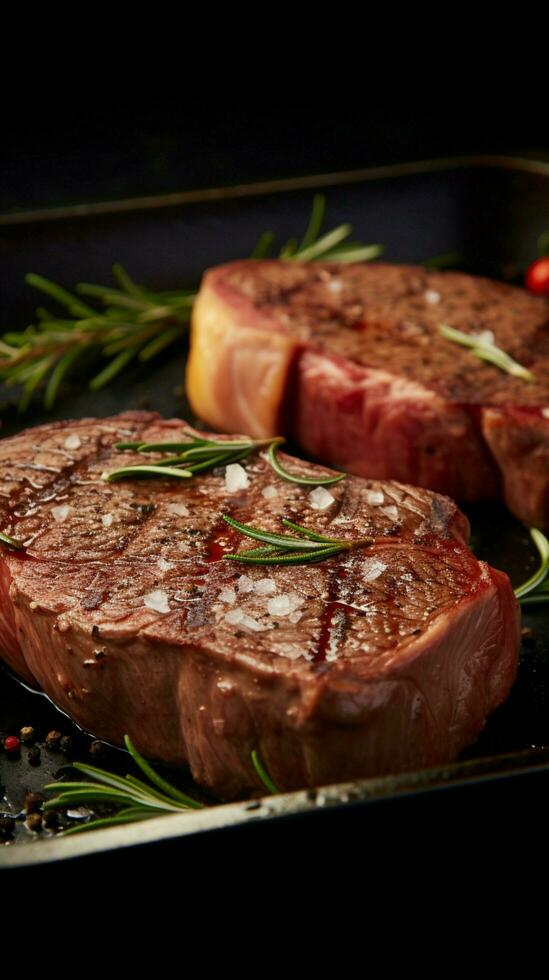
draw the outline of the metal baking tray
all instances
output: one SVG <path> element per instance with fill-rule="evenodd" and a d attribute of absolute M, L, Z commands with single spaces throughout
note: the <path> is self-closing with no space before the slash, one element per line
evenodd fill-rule
<path fill-rule="evenodd" d="M 549 226 L 549 162 L 503 157 L 473 157 L 430 161 L 335 174 L 0 216 L 1 329 L 20 328 L 32 319 L 36 299 L 24 283 L 24 274 L 33 270 L 71 287 L 77 281 L 109 282 L 112 263 L 121 262 L 137 281 L 162 290 L 197 285 L 204 268 L 249 254 L 260 233 L 269 228 L 281 241 L 305 228 L 314 190 L 326 193 L 330 225 L 350 220 L 360 240 L 384 243 L 387 261 L 418 262 L 450 250 L 460 252 L 459 268 L 517 282 L 536 252 L 536 237 Z M 490 852 L 502 846 L 544 846 L 549 840 L 549 826 L 544 803 L 549 787 L 549 611 L 539 606 L 524 616 L 525 631 L 518 678 L 508 701 L 489 720 L 479 740 L 457 763 L 445 767 L 231 804 L 65 838 L 39 839 L 21 827 L 13 844 L 0 847 L 0 867 L 22 870 L 55 862 L 109 862 L 110 868 L 138 850 L 140 863 L 171 861 L 175 855 L 213 854 L 229 847 L 326 846 L 326 839 L 337 839 L 342 858 L 371 835 L 380 849 L 389 840 L 393 856 L 412 830 L 415 846 L 450 857 L 475 848 Z M 172 350 L 150 366 L 130 369 L 110 388 L 95 394 L 76 381 L 50 414 L 37 407 L 21 418 L 6 391 L 0 389 L 0 415 L 5 436 L 46 419 L 107 415 L 138 406 L 191 419 L 182 387 L 185 350 Z M 41 736 L 54 727 L 75 738 L 67 759 L 42 749 L 40 766 L 30 767 L 25 752 L 15 761 L 0 752 L 0 808 L 21 806 L 27 790 L 38 791 L 63 765 L 86 754 L 89 742 L 44 696 L 28 691 L 5 671 L 0 670 L 0 735 L 16 732 L 25 724 L 33 724 Z M 516 583 L 526 579 L 537 561 L 525 529 L 496 504 L 468 508 L 477 555 L 508 572 Z"/>

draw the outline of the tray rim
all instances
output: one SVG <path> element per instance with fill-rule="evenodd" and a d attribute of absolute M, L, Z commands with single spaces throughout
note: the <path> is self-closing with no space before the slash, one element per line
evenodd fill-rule
<path fill-rule="evenodd" d="M 32 846 L 14 843 L 0 848 L 0 870 L 39 866 L 115 850 L 182 838 L 197 833 L 228 829 L 253 821 L 278 820 L 301 813 L 325 812 L 334 807 L 351 807 L 462 787 L 469 787 L 496 780 L 518 778 L 539 773 L 549 773 L 549 746 L 478 758 L 411 772 L 359 780 L 234 803 L 220 804 L 190 813 L 161 816 L 140 822 L 88 832 L 68 838 L 37 839 Z M 6 228 L 53 222 L 163 210 L 196 204 L 258 197 L 303 190 L 311 190 L 400 177 L 478 168 L 507 170 L 549 177 L 549 160 L 512 155 L 476 154 L 432 159 L 249 183 L 50 208 L 0 213 L 0 227 Z M 316 802 L 320 796 L 324 798 L 322 807 Z"/>
<path fill-rule="evenodd" d="M 485 784 L 549 773 L 549 746 L 533 750 L 529 749 L 497 756 L 488 756 L 426 769 L 353 781 L 236 802 L 218 804 L 199 811 L 164 815 L 129 824 L 104 828 L 69 837 L 38 838 L 26 844 L 10 844 L 0 849 L 0 870 L 39 866 L 134 847 L 150 845 L 156 842 L 180 839 L 199 833 L 222 831 L 253 823 L 277 820 L 299 815 L 322 814 L 334 809 L 358 807 L 383 801 L 391 802 L 404 797 L 416 797 L 458 788 L 470 789 Z"/>
<path fill-rule="evenodd" d="M 251 182 L 193 190 L 188 190 L 94 202 L 0 213 L 0 227 L 22 226 L 30 224 L 148 211 L 227 200 L 235 200 L 302 190 L 311 190 L 371 181 L 470 168 L 512 170 L 549 177 L 549 161 L 520 155 L 474 154 L 428 159 L 349 170 L 335 171 L 318 174 Z"/>

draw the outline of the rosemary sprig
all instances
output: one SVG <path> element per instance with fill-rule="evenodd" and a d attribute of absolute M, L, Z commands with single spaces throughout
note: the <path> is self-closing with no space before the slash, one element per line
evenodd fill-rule
<path fill-rule="evenodd" d="M 267 459 L 275 471 L 286 480 L 302 485 L 312 485 L 317 486 L 334 484 L 345 478 L 345 473 L 332 476 L 307 477 L 299 474 L 294 474 L 282 467 L 277 455 L 277 448 L 285 441 L 281 436 L 270 439 L 232 439 L 222 440 L 195 436 L 191 431 L 185 431 L 188 440 L 181 442 L 135 443 L 119 443 L 114 446 L 119 451 L 133 450 L 140 454 L 155 453 L 169 453 L 166 458 L 151 464 L 134 464 L 103 474 L 102 478 L 108 482 L 129 478 L 151 477 L 188 479 L 200 472 L 220 466 L 225 466 L 247 458 L 250 454 L 267 447 Z"/>
<path fill-rule="evenodd" d="M 115 284 L 111 286 L 83 283 L 77 285 L 74 293 L 39 275 L 27 274 L 26 282 L 53 302 L 63 312 L 52 312 L 40 306 L 36 311 L 36 322 L 22 331 L 6 332 L 0 342 L 0 376 L 7 386 L 23 386 L 18 409 L 25 412 L 38 388 L 44 388 L 43 405 L 50 410 L 57 399 L 61 385 L 79 361 L 94 361 L 97 356 L 108 359 L 106 366 L 92 377 L 88 387 L 95 392 L 110 383 L 133 361 L 147 362 L 186 335 L 196 293 L 192 289 L 155 292 L 135 283 L 121 265 L 117 264 L 112 267 Z M 348 240 L 353 230 L 348 223 L 321 235 L 326 199 L 320 194 L 315 196 L 308 226 L 300 245 L 293 238 L 282 246 L 277 257 L 305 262 L 322 260 L 346 263 L 371 260 L 382 253 L 381 245 L 365 245 Z M 258 259 L 268 255 L 274 241 L 272 232 L 264 232 L 250 256 Z"/>
<path fill-rule="evenodd" d="M 328 477 L 308 477 L 290 473 L 286 468 L 282 466 L 278 457 L 278 447 L 284 440 L 279 438 L 270 442 L 267 452 L 267 458 L 274 471 L 285 480 L 301 485 L 310 486 L 325 486 L 335 484 L 346 478 L 344 473 Z"/>
<path fill-rule="evenodd" d="M 535 382 L 535 377 L 533 373 L 510 357 L 505 351 L 490 342 L 472 334 L 468 334 L 444 324 L 439 324 L 439 332 L 446 339 L 456 344 L 469 348 L 472 354 L 478 358 L 491 363 L 502 371 L 529 382 Z"/>
<path fill-rule="evenodd" d="M 58 836 L 66 836 L 94 829 L 147 819 L 164 814 L 205 808 L 205 804 L 188 796 L 161 777 L 136 749 L 128 735 L 124 735 L 124 743 L 132 759 L 147 779 L 148 783 L 130 775 L 122 777 L 108 771 L 80 763 L 74 763 L 73 767 L 89 777 L 90 781 L 54 783 L 47 784 L 44 789 L 58 794 L 44 804 L 44 809 L 53 809 L 100 803 L 122 808 L 107 817 L 100 817 L 66 829 Z M 280 792 L 266 770 L 256 750 L 251 755 L 253 767 L 264 786 L 272 794 Z"/>
<path fill-rule="evenodd" d="M 364 547 L 371 544 L 373 539 L 369 537 L 354 540 L 330 538 L 285 519 L 280 519 L 283 525 L 297 532 L 297 536 L 274 532 L 258 528 L 239 522 L 228 516 L 222 515 L 223 519 L 230 527 L 244 535 L 263 543 L 266 547 L 250 549 L 234 554 L 224 554 L 224 559 L 247 563 L 264 565 L 269 564 L 298 564 L 321 561 L 334 556 L 342 552 Z"/>
<path fill-rule="evenodd" d="M 538 550 L 540 557 L 540 564 L 538 569 L 528 580 L 515 590 L 515 595 L 521 605 L 538 604 L 549 602 L 549 541 L 543 533 L 535 528 L 530 528 L 530 535 Z"/>
<path fill-rule="evenodd" d="M 150 782 L 146 783 L 130 775 L 121 777 L 102 769 L 80 763 L 73 763 L 75 768 L 93 781 L 54 783 L 45 785 L 44 789 L 59 794 L 44 804 L 44 809 L 104 803 L 123 808 L 111 816 L 90 821 L 63 831 L 62 836 L 104 826 L 157 816 L 163 813 L 172 813 L 184 810 L 203 808 L 204 804 L 187 796 L 158 775 L 136 749 L 128 735 L 124 735 L 124 743 L 133 760 Z"/>

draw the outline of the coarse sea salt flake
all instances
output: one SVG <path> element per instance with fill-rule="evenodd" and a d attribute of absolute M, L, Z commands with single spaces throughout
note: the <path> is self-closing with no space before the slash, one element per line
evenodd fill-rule
<path fill-rule="evenodd" d="M 263 578 L 255 583 L 254 590 L 257 594 L 264 595 L 274 594 L 277 589 L 274 579 L 270 578 Z"/>
<path fill-rule="evenodd" d="M 335 501 L 335 499 L 331 493 L 322 487 L 318 487 L 309 493 L 309 499 L 311 507 L 316 510 L 324 510 L 331 506 Z"/>
<path fill-rule="evenodd" d="M 249 488 L 250 482 L 245 469 L 240 464 L 236 463 L 234 464 L 229 464 L 225 469 L 225 483 L 227 491 L 231 493 Z"/>
<path fill-rule="evenodd" d="M 164 572 L 169 570 L 172 568 L 172 564 L 162 557 L 160 557 L 157 563 L 159 570 Z"/>
<path fill-rule="evenodd" d="M 60 505 L 52 508 L 52 513 L 53 517 L 56 522 L 61 523 L 65 522 L 68 516 L 72 509 L 70 505 Z"/>
<path fill-rule="evenodd" d="M 288 595 L 280 595 L 268 600 L 267 609 L 270 616 L 286 616 L 290 614 L 291 608 L 290 600 Z"/>
<path fill-rule="evenodd" d="M 542 417 L 549 419 L 549 407 L 545 407 L 547 408 L 542 408 L 541 411 Z"/>
<path fill-rule="evenodd" d="M 437 305 L 440 301 L 441 297 L 440 293 L 435 290 L 429 290 L 431 289 L 425 291 L 424 296 L 425 301 L 430 305 Z"/>
<path fill-rule="evenodd" d="M 297 624 L 300 620 L 301 619 L 303 614 L 298 610 L 296 610 L 289 615 L 289 621 L 293 624 Z"/>
<path fill-rule="evenodd" d="M 183 517 L 189 516 L 189 511 L 185 504 L 181 503 L 168 503 L 166 507 L 167 511 L 172 514 Z"/>
<path fill-rule="evenodd" d="M 389 505 L 389 506 L 381 508 L 381 512 L 385 515 L 392 520 L 397 520 L 398 516 L 398 511 L 396 505 Z"/>
<path fill-rule="evenodd" d="M 275 485 L 269 484 L 263 488 L 261 492 L 264 498 L 268 500 L 274 500 L 278 495 L 278 491 Z"/>
<path fill-rule="evenodd" d="M 219 595 L 219 599 L 223 602 L 229 604 L 234 604 L 236 601 L 236 592 L 232 589 L 224 589 Z"/>
<path fill-rule="evenodd" d="M 156 590 L 144 596 L 143 601 L 145 606 L 156 612 L 163 613 L 168 613 L 170 610 L 167 593 L 163 590 Z"/>
<path fill-rule="evenodd" d="M 228 612 L 224 617 L 225 621 L 231 625 L 238 625 L 253 632 L 264 631 L 265 627 L 252 617 L 246 614 L 240 609 L 237 608 Z"/>
<path fill-rule="evenodd" d="M 384 503 L 384 495 L 382 491 L 376 490 L 366 490 L 366 499 L 367 503 L 371 506 L 379 506 Z"/>
<path fill-rule="evenodd" d="M 254 584 L 252 579 L 247 576 L 243 575 L 239 577 L 236 583 L 237 588 L 239 592 L 244 593 L 251 593 L 254 589 Z"/>
<path fill-rule="evenodd" d="M 107 528 L 111 526 L 113 522 L 114 519 L 112 514 L 111 513 L 107 513 L 102 516 L 102 522 L 103 526 Z"/>
<path fill-rule="evenodd" d="M 64 448 L 68 450 L 76 450 L 81 447 L 81 441 L 78 435 L 72 434 L 67 437 L 64 442 Z"/>
<path fill-rule="evenodd" d="M 267 607 L 268 613 L 273 616 L 288 616 L 296 611 L 304 603 L 304 599 L 295 593 L 277 595 L 268 601 Z"/>
<path fill-rule="evenodd" d="M 343 286 L 343 282 L 339 279 L 334 278 L 329 281 L 327 285 L 328 290 L 334 294 L 338 294 L 342 292 Z"/>
<path fill-rule="evenodd" d="M 387 567 L 385 563 L 377 559 L 365 559 L 363 563 L 363 577 L 364 581 L 369 582 L 373 581 L 379 577 Z"/>

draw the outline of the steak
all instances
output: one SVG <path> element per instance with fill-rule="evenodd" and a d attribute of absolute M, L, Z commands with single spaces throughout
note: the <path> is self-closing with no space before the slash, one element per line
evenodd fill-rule
<path fill-rule="evenodd" d="M 230 491 L 224 469 L 189 480 L 135 480 L 107 484 L 101 474 L 144 457 L 113 449 L 115 442 L 181 439 L 184 423 L 139 411 L 112 418 L 46 424 L 0 442 L 1 530 L 24 543 L 25 551 L 2 550 L 0 644 L 5 659 L 22 678 L 39 686 L 84 729 L 117 744 L 127 732 L 144 755 L 176 764 L 188 763 L 195 779 L 223 798 L 236 798 L 260 788 L 249 754 L 256 749 L 275 782 L 287 789 L 421 767 L 451 760 L 478 735 L 488 714 L 506 698 L 515 676 L 519 643 L 519 610 L 507 577 L 477 560 L 467 547 L 468 522 L 450 499 L 408 486 L 351 477 L 319 493 L 279 478 L 260 452 L 243 462 L 248 488 Z M 255 566 L 222 560 L 225 553 L 255 545 L 223 522 L 221 515 L 280 531 L 280 516 L 338 538 L 373 537 L 373 544 L 315 564 Z M 304 463 L 281 456 L 286 465 L 304 473 Z M 307 474 L 327 472 L 306 464 Z"/>
<path fill-rule="evenodd" d="M 205 275 L 193 314 L 192 343 L 187 375 L 188 396 L 196 413 L 217 430 L 245 432 L 255 436 L 287 435 L 311 456 L 364 477 L 399 480 L 435 490 L 463 501 L 503 498 L 513 513 L 529 525 L 549 528 L 549 301 L 511 286 L 459 273 L 430 271 L 425 268 L 376 264 L 302 264 L 290 261 L 240 261 L 213 269 Z M 439 335 L 441 322 L 467 333 L 482 333 L 535 374 L 536 384 L 508 375 Z"/>

